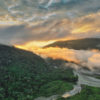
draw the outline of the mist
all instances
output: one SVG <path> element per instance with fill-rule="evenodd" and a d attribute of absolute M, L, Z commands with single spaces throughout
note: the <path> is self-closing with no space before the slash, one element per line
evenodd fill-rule
<path fill-rule="evenodd" d="M 100 51 L 98 50 L 93 49 L 95 50 L 77 50 L 65 48 L 56 47 L 42 48 L 33 48 L 35 47 L 31 48 L 33 47 L 29 48 L 31 47 L 25 47 L 24 45 L 22 46 L 15 46 L 19 48 L 28 50 L 33 52 L 39 55 L 45 59 L 49 57 L 53 59 L 59 59 L 64 60 L 70 62 L 72 62 L 81 66 L 86 67 L 92 70 L 96 68 L 100 68 Z M 75 69 L 77 68 L 79 67 L 75 67 Z"/>

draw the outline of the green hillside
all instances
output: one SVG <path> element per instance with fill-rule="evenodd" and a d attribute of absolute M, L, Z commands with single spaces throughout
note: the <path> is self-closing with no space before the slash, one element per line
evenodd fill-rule
<path fill-rule="evenodd" d="M 59 100 L 100 100 L 100 88 L 93 87 L 87 86 L 83 86 L 83 87 L 82 91 L 78 94 L 74 96 L 67 98 L 66 99 L 62 98 L 56 99 Z"/>
<path fill-rule="evenodd" d="M 100 49 L 100 39 L 98 38 L 87 38 L 85 39 L 72 40 L 66 41 L 58 41 L 52 44 L 46 46 L 45 48 L 48 47 L 62 47 L 66 48 L 79 50 L 82 49 L 86 50 L 89 49 Z"/>
<path fill-rule="evenodd" d="M 73 74 L 72 69 L 64 69 L 59 67 L 55 68 L 53 67 L 54 65 L 50 63 L 45 62 L 42 58 L 31 52 L 26 51 L 12 47 L 3 45 L 0 45 L 0 100 L 35 100 L 33 99 L 42 96 L 48 97 L 49 96 L 58 94 L 59 95 L 63 93 L 72 89 L 73 88 L 73 84 L 77 81 L 77 79 Z M 56 63 L 56 61 L 52 60 L 53 63 Z"/>

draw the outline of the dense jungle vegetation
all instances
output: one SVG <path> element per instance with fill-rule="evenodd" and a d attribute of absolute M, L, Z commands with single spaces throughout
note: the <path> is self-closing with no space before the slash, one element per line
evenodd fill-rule
<path fill-rule="evenodd" d="M 47 97 L 52 95 L 59 94 L 59 95 L 65 93 L 63 92 L 68 91 L 72 89 L 73 87 L 73 83 L 74 85 L 77 80 L 77 77 L 75 77 L 72 71 L 72 69 L 66 68 L 68 69 L 63 69 L 59 67 L 58 68 L 52 67 L 54 66 L 53 64 L 60 62 L 58 61 L 51 61 L 54 63 L 50 65 L 50 63 L 45 62 L 42 58 L 31 52 L 26 51 L 18 49 L 17 48 L 3 45 L 0 45 L 0 100 L 33 100 L 38 97 L 43 96 Z"/>

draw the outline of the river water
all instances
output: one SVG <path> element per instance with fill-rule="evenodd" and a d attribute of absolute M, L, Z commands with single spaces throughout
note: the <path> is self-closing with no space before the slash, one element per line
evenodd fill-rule
<path fill-rule="evenodd" d="M 77 85 L 74 86 L 73 90 L 70 91 L 63 94 L 62 97 L 66 98 L 77 94 L 78 93 L 80 93 L 82 88 L 81 89 L 81 85 L 84 85 L 96 87 L 100 87 L 100 79 L 98 79 L 94 77 L 93 76 L 92 73 L 94 72 L 83 70 L 79 71 L 81 70 L 76 70 L 75 69 L 74 74 L 78 76 L 78 80 Z M 91 74 L 92 76 L 90 76 Z M 86 74 L 86 72 L 87 72 L 87 73 Z M 99 74 L 99 73 L 98 72 L 98 74 Z"/>
<path fill-rule="evenodd" d="M 94 72 L 87 70 L 82 69 L 80 70 L 74 70 L 74 75 L 77 76 L 78 76 L 78 80 L 76 85 L 74 85 L 72 90 L 68 92 L 65 92 L 62 96 L 63 98 L 67 98 L 71 96 L 75 95 L 81 92 L 82 88 L 81 89 L 81 85 L 85 85 L 89 86 L 96 87 L 100 88 L 100 79 L 95 78 L 93 74 L 94 74 Z M 34 99 L 37 100 L 57 100 L 58 95 L 54 95 L 52 96 L 47 98 L 45 97 L 41 97 Z M 99 75 L 100 75 L 100 73 L 95 73 Z"/>

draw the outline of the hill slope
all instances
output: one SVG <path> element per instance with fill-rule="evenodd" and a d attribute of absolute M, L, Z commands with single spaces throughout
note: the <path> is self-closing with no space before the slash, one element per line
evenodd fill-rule
<path fill-rule="evenodd" d="M 60 68 L 55 69 L 45 62 L 42 58 L 31 52 L 26 51 L 12 47 L 7 46 L 3 45 L 0 45 L 0 100 L 34 100 L 34 98 L 41 96 L 49 96 L 57 94 L 61 94 L 68 90 L 72 89 L 73 86 L 72 86 L 75 81 L 76 83 L 77 78 L 73 75 L 72 69 L 68 69 L 64 70 Z"/>
<path fill-rule="evenodd" d="M 45 46 L 45 48 L 48 47 L 57 47 L 55 46 L 60 47 L 65 47 L 66 48 L 79 50 L 82 49 L 86 50 L 87 49 L 100 49 L 100 39 L 98 38 L 88 38 L 84 39 L 73 40 L 65 41 L 58 41 L 52 44 Z"/>

